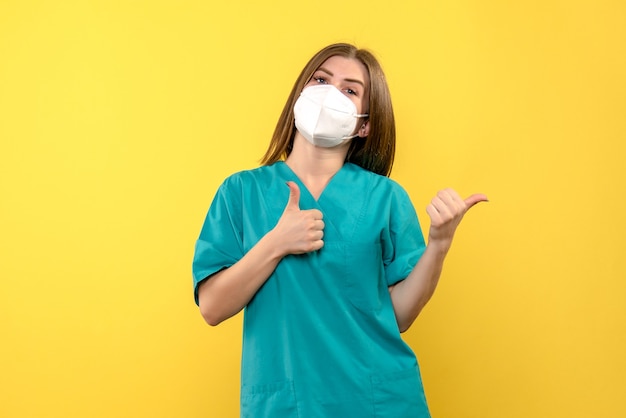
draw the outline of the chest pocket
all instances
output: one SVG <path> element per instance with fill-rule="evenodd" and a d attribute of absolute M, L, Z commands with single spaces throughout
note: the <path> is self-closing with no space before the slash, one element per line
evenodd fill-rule
<path fill-rule="evenodd" d="M 388 292 L 384 275 L 384 268 L 382 258 L 382 249 L 380 243 L 374 242 L 366 243 L 362 242 L 346 244 L 346 255 L 344 261 L 344 266 L 346 274 L 346 289 L 351 303 L 358 309 L 364 311 L 378 311 L 381 307 L 381 298 L 388 296 L 385 292 Z"/>

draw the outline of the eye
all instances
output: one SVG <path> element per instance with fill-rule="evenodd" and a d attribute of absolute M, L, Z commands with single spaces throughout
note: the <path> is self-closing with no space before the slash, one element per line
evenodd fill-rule
<path fill-rule="evenodd" d="M 357 92 L 349 88 L 345 90 L 347 91 L 346 92 L 351 95 L 357 96 L 358 94 Z"/>
<path fill-rule="evenodd" d="M 327 84 L 327 82 L 325 78 L 320 76 L 315 76 L 314 75 L 313 80 L 319 84 Z"/>

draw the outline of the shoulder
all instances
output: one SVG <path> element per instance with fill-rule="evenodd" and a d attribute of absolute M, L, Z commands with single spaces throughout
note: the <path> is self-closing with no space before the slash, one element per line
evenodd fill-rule
<path fill-rule="evenodd" d="M 225 191 L 232 191 L 245 189 L 251 186 L 257 186 L 261 183 L 268 181 L 276 172 L 276 164 L 268 166 L 261 166 L 253 169 L 243 170 L 232 174 L 224 180 L 220 188 Z"/>
<path fill-rule="evenodd" d="M 360 179 L 363 183 L 368 184 L 369 191 L 377 194 L 379 193 L 391 197 L 408 198 L 408 194 L 404 188 L 396 181 L 388 177 L 370 171 L 352 163 L 346 163 L 346 168 L 355 179 Z"/>

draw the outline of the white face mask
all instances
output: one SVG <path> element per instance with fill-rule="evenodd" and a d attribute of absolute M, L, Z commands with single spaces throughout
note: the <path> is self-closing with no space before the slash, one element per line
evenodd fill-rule
<path fill-rule="evenodd" d="M 356 128 L 357 118 L 368 116 L 367 114 L 357 114 L 356 105 L 334 86 L 327 84 L 305 87 L 294 106 L 295 125 L 298 131 L 309 141 L 316 146 L 325 147 L 332 147 L 337 146 L 352 138 L 358 136 L 352 134 Z"/>

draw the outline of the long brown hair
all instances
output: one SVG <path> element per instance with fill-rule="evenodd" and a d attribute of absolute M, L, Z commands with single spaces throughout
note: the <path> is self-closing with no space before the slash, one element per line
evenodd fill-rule
<path fill-rule="evenodd" d="M 291 153 L 296 130 L 294 120 L 293 107 L 300 93 L 318 68 L 330 57 L 337 56 L 359 60 L 368 70 L 370 79 L 369 94 L 369 133 L 367 137 L 352 140 L 347 156 L 346 161 L 356 164 L 372 172 L 387 176 L 391 173 L 395 152 L 395 120 L 388 86 L 380 64 L 371 52 L 345 43 L 339 43 L 327 46 L 314 55 L 301 72 L 294 85 L 279 119 L 267 151 L 260 162 L 266 166 L 286 158 Z"/>

